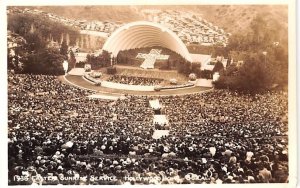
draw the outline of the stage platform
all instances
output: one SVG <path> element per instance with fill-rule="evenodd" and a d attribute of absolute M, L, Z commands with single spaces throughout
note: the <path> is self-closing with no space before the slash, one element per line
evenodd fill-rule
<path fill-rule="evenodd" d="M 75 68 L 71 69 L 68 73 L 68 75 L 71 75 L 82 76 L 86 73 L 85 72 L 84 68 Z"/>

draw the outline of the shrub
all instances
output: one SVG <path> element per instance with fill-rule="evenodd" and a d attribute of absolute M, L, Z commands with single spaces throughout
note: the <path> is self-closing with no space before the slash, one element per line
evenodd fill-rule
<path fill-rule="evenodd" d="M 170 84 L 175 85 L 177 84 L 177 79 L 172 78 L 171 80 L 170 78 Z"/>
<path fill-rule="evenodd" d="M 101 81 L 96 81 L 94 85 L 97 86 L 101 86 Z"/>
<path fill-rule="evenodd" d="M 107 74 L 109 74 L 113 75 L 117 73 L 117 71 L 115 67 L 108 67 L 107 70 Z"/>
<path fill-rule="evenodd" d="M 197 77 L 196 76 L 194 73 L 190 73 L 192 74 L 189 74 L 189 78 L 191 81 L 195 81 Z"/>
<path fill-rule="evenodd" d="M 155 86 L 154 89 L 156 91 L 161 91 L 161 86 Z"/>
<path fill-rule="evenodd" d="M 100 72 L 94 72 L 90 75 L 94 78 L 100 78 L 102 75 L 102 73 Z"/>
<path fill-rule="evenodd" d="M 85 64 L 84 67 L 85 72 L 90 72 L 91 70 L 91 64 Z"/>

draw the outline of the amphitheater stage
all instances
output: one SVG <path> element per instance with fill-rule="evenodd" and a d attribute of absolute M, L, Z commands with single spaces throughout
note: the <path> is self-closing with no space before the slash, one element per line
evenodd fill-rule
<path fill-rule="evenodd" d="M 147 86 L 135 85 L 131 85 L 118 83 L 106 81 L 101 81 L 101 87 L 116 89 L 123 90 L 141 91 L 154 91 L 154 86 Z M 92 84 L 94 84 L 94 82 L 90 80 L 90 79 L 85 76 L 87 75 L 83 76 L 82 75 L 83 79 Z"/>
<path fill-rule="evenodd" d="M 59 79 L 65 83 L 68 84 L 72 85 L 79 88 L 94 91 L 98 93 L 112 94 L 123 95 L 129 94 L 130 95 L 136 95 L 161 96 L 180 95 L 193 94 L 208 91 L 213 89 L 210 87 L 202 87 L 198 86 L 185 88 L 176 89 L 168 90 L 163 90 L 158 92 L 156 91 L 137 91 L 121 89 L 109 88 L 98 86 L 95 85 L 90 82 L 86 81 L 82 76 L 72 75 L 67 75 L 65 76 L 59 76 L 58 79 Z"/>
<path fill-rule="evenodd" d="M 128 65 L 114 65 L 115 68 L 116 66 L 117 72 L 117 73 L 122 75 L 129 76 L 143 77 L 152 78 L 158 78 L 166 80 L 169 80 L 173 78 L 176 78 L 179 83 L 186 83 L 188 80 L 188 78 L 183 75 L 179 73 L 175 70 L 170 70 L 150 69 L 144 69 L 137 67 Z M 106 72 L 105 68 L 101 68 L 103 69 L 99 69 L 100 72 Z"/>

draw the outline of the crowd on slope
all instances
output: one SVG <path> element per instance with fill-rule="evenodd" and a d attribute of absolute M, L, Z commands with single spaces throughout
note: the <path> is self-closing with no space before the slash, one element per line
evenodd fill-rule
<path fill-rule="evenodd" d="M 79 89 L 63 83 L 53 76 L 31 75 L 8 73 L 8 176 L 10 185 L 29 184 L 90 184 L 94 185 L 103 184 L 151 184 L 230 183 L 261 183 L 284 182 L 288 181 L 288 161 L 287 116 L 287 94 L 280 92 L 269 92 L 252 96 L 222 90 L 193 95 L 160 97 L 163 112 L 168 115 L 170 135 L 157 139 L 151 138 L 155 128 L 152 121 L 153 112 L 148 103 L 153 98 L 149 97 L 126 96 L 126 99 L 113 101 L 86 98 L 92 92 Z"/>
<path fill-rule="evenodd" d="M 110 77 L 108 77 L 110 78 L 106 81 L 113 82 L 124 84 L 135 85 L 152 86 L 158 85 L 164 80 L 162 79 L 154 78 L 138 77 L 132 76 L 118 75 L 114 75 Z"/>

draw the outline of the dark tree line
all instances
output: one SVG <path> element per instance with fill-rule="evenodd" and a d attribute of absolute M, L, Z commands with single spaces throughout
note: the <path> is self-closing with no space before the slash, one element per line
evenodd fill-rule
<path fill-rule="evenodd" d="M 38 74 L 59 75 L 63 74 L 64 72 L 62 65 L 62 63 L 65 59 L 65 56 L 60 54 L 59 50 L 52 48 L 46 49 L 48 48 L 43 48 L 45 49 L 40 50 L 36 53 L 32 54 L 29 54 L 28 59 L 24 68 L 24 72 L 29 73 Z"/>
<path fill-rule="evenodd" d="M 257 16 L 252 22 L 248 32 L 234 35 L 230 38 L 228 47 L 226 47 L 230 54 L 241 54 L 240 60 L 244 61 L 243 65 L 238 68 L 233 65 L 229 65 L 226 71 L 222 72 L 219 80 L 214 84 L 218 88 L 229 88 L 244 91 L 254 91 L 268 89 L 273 86 L 277 85 L 282 86 L 286 86 L 288 82 L 288 55 L 287 38 L 282 37 L 286 30 L 278 25 L 276 21 L 272 22 L 266 22 L 263 16 Z"/>
<path fill-rule="evenodd" d="M 53 40 L 59 41 L 63 33 L 69 33 L 70 37 L 70 44 L 75 44 L 76 37 L 79 35 L 78 31 L 72 29 L 60 23 L 54 22 L 45 17 L 41 17 L 36 15 L 26 14 L 15 14 L 8 16 L 8 30 L 9 30 L 23 37 L 26 42 L 21 46 L 17 48 L 16 52 L 16 56 L 20 56 L 22 60 L 24 66 L 22 69 L 17 71 L 19 72 L 37 74 L 47 74 L 58 75 L 64 73 L 62 65 L 63 61 L 68 59 L 68 47 L 65 40 L 63 40 L 61 45 L 58 48 L 54 47 L 48 47 L 49 41 L 49 36 L 53 37 Z M 8 68 L 12 62 L 11 57 L 8 57 Z M 68 66 L 73 66 L 75 57 L 73 55 L 71 64 Z"/>
<path fill-rule="evenodd" d="M 112 55 L 108 52 L 104 50 L 103 51 L 100 55 L 96 56 L 93 54 L 89 54 L 87 55 L 87 59 L 85 63 L 91 64 L 91 68 L 94 69 L 98 69 L 103 67 L 107 67 L 111 65 L 111 60 L 114 65 L 115 59 L 115 58 L 110 56 Z"/>
<path fill-rule="evenodd" d="M 34 29 L 35 36 L 36 35 L 45 42 L 51 38 L 55 41 L 60 41 L 62 36 L 68 33 L 69 35 L 70 40 L 70 44 L 68 45 L 74 45 L 76 44 L 76 40 L 79 36 L 79 32 L 76 30 L 70 27 L 57 22 L 55 22 L 46 17 L 27 13 L 24 13 L 20 14 L 9 14 L 8 17 L 8 24 L 7 29 L 24 37 L 26 41 L 32 36 L 26 36 Z"/>

